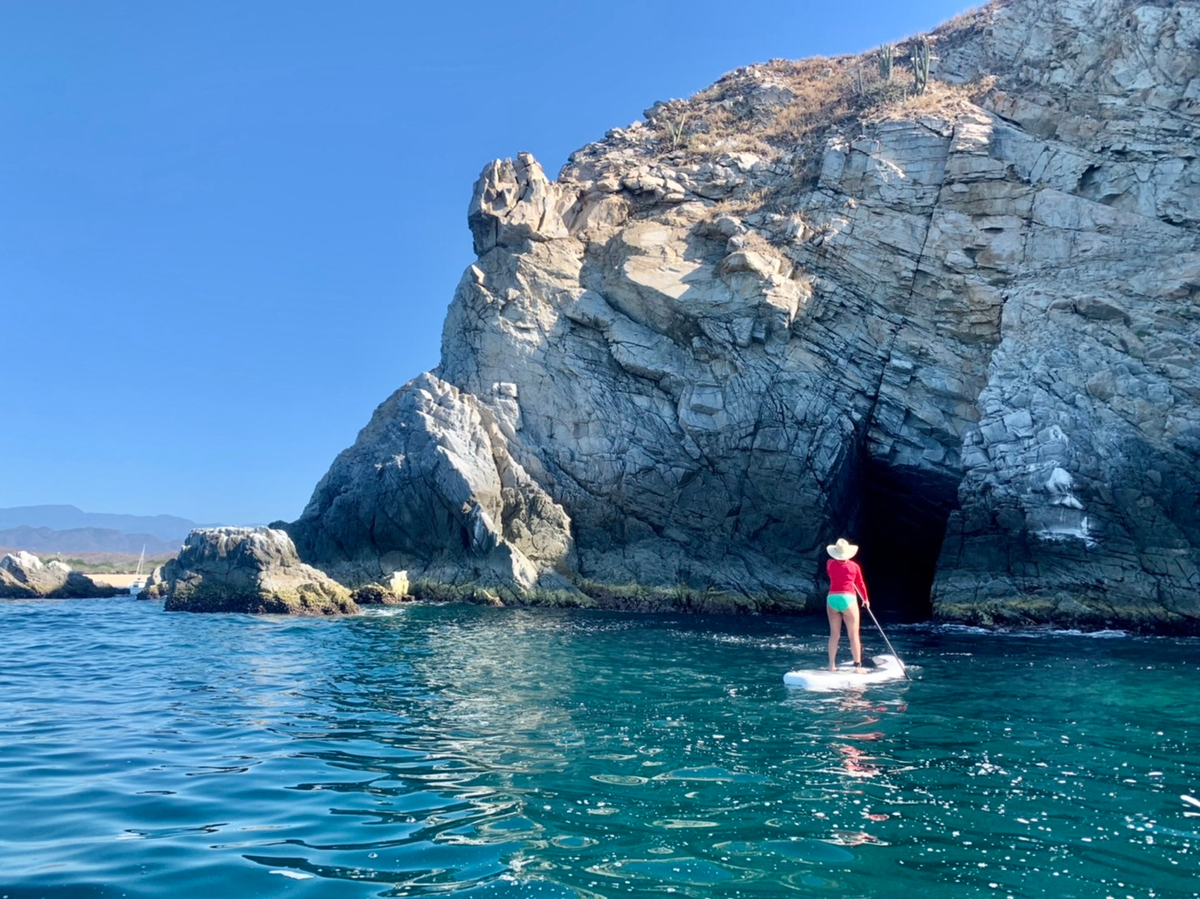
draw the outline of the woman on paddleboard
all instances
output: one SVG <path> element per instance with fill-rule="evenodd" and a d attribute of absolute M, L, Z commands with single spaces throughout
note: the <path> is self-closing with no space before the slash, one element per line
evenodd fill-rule
<path fill-rule="evenodd" d="M 830 557 L 826 566 L 830 584 L 826 607 L 830 626 L 830 635 L 828 645 L 829 670 L 836 670 L 836 654 L 840 642 L 841 626 L 845 624 L 857 673 L 863 673 L 862 662 L 862 651 L 859 632 L 860 614 L 857 601 L 860 595 L 864 606 L 869 607 L 869 599 L 861 567 L 852 560 L 860 548 L 840 537 L 835 543 L 827 546 L 827 552 Z"/>

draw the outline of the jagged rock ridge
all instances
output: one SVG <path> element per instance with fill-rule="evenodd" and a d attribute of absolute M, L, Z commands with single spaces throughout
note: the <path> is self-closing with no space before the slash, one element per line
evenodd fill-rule
<path fill-rule="evenodd" d="M 291 532 L 302 558 L 354 584 L 404 569 L 425 580 L 558 598 L 629 583 L 734 593 L 775 609 L 819 604 L 821 547 L 841 533 L 861 539 L 867 572 L 883 602 L 969 621 L 1037 620 L 1195 629 L 1200 621 L 1197 330 L 1200 200 L 1200 13 L 1193 3 L 1118 0 L 1010 0 L 961 17 L 934 33 L 934 81 L 924 96 L 904 97 L 902 68 L 884 82 L 869 55 L 741 68 L 690 100 L 655 105 L 640 122 L 576 153 L 554 182 L 527 153 L 485 168 L 468 215 L 478 261 L 464 274 L 446 318 L 440 367 L 400 388 L 331 468 Z"/>

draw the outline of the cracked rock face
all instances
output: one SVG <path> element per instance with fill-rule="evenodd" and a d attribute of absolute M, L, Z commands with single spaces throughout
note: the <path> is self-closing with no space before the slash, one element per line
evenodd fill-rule
<path fill-rule="evenodd" d="M 453 585 L 466 584 L 510 594 L 537 589 L 576 591 L 559 572 L 576 571 L 569 516 L 508 453 L 513 430 L 476 398 L 427 373 L 406 385 L 380 406 L 354 446 L 342 453 L 319 485 L 301 518 L 289 527 L 303 556 L 315 559 L 339 579 L 356 584 L 378 582 L 406 570 L 411 580 Z M 516 402 L 498 386 L 494 402 Z"/>
<path fill-rule="evenodd" d="M 1200 382 L 1196 366 L 1200 288 L 1200 10 L 1183 2 L 1010 0 L 967 15 L 935 32 L 934 94 L 864 108 L 800 135 L 805 90 L 825 78 L 859 97 L 867 59 L 831 59 L 823 71 L 780 62 L 736 71 L 693 99 L 655 105 L 640 122 L 576 153 L 554 183 L 528 154 L 485 168 L 468 212 L 478 260 L 464 274 L 446 318 L 440 368 L 399 389 L 331 468 L 292 532 L 302 557 L 347 581 L 370 581 L 404 568 L 418 577 L 501 586 L 515 594 L 635 583 L 711 588 L 819 608 L 823 546 L 838 536 L 858 537 L 872 592 L 912 613 L 988 623 L 1037 621 L 1197 630 L 1199 623 Z"/>

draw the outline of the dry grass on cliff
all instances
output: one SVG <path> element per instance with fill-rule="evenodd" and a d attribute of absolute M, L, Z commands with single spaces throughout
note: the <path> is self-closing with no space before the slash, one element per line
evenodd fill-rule
<path fill-rule="evenodd" d="M 766 64 L 738 70 L 686 101 L 676 101 L 657 122 L 660 144 L 665 149 L 683 149 L 689 156 L 704 157 L 748 151 L 768 158 L 796 148 L 809 133 L 854 119 L 859 107 L 850 89 L 851 83 L 845 60 L 818 58 L 797 61 L 776 60 Z M 746 96 L 758 86 L 774 84 L 786 87 L 795 96 L 783 109 L 756 109 L 746 102 Z"/>
<path fill-rule="evenodd" d="M 765 126 L 763 140 L 780 149 L 803 144 L 804 138 L 831 128 L 848 125 L 857 119 L 864 105 L 864 98 L 856 94 L 857 71 L 852 57 L 829 60 L 817 58 L 779 66 L 778 77 L 795 95 L 793 101 Z"/>
<path fill-rule="evenodd" d="M 729 108 L 717 106 L 693 116 L 687 116 L 681 120 L 684 128 L 683 134 L 673 147 L 684 150 L 689 156 L 715 157 L 725 153 L 749 152 L 758 155 L 770 155 L 770 147 L 752 130 L 741 127 L 743 119 Z"/>
<path fill-rule="evenodd" d="M 891 79 L 881 75 L 879 49 L 855 56 L 798 60 L 777 60 L 736 70 L 686 101 L 678 100 L 666 105 L 652 123 L 661 155 L 677 154 L 700 162 L 726 153 L 749 152 L 771 160 L 789 154 L 812 178 L 816 175 L 827 136 L 833 132 L 855 137 L 865 126 L 878 121 L 931 116 L 951 121 L 967 111 L 974 98 L 985 91 L 980 85 L 955 86 L 931 78 L 924 94 L 914 93 L 912 69 L 908 60 L 912 40 L 896 45 Z M 994 4 L 961 15 L 938 30 L 939 40 L 953 41 L 985 25 Z M 754 104 L 755 93 L 776 85 L 791 93 L 791 100 L 783 104 Z"/>
<path fill-rule="evenodd" d="M 971 111 L 976 105 L 976 99 L 989 90 L 996 79 L 990 78 L 964 85 L 958 85 L 935 81 L 931 78 L 926 92 L 922 94 L 912 94 L 882 103 L 865 111 L 862 120 L 867 123 L 889 120 L 910 120 L 915 118 L 930 117 L 950 122 Z"/>

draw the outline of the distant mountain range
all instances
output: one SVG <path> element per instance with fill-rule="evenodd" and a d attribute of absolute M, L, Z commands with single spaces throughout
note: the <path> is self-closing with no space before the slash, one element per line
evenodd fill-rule
<path fill-rule="evenodd" d="M 19 507 L 0 508 L 0 530 L 24 527 L 33 528 L 47 528 L 59 531 L 94 528 L 116 531 L 128 534 L 152 535 L 166 541 L 181 543 L 192 529 L 203 525 L 187 519 L 168 515 L 144 516 L 108 513 L 85 512 L 72 505 L 39 505 Z"/>
<path fill-rule="evenodd" d="M 200 525 L 188 519 L 168 515 L 144 516 L 108 513 L 90 513 L 70 505 L 41 505 L 21 507 L 0 508 L 0 546 L 15 547 L 37 553 L 72 552 L 124 552 L 139 553 L 145 544 L 147 555 L 160 555 L 177 551 L 189 532 Z"/>
<path fill-rule="evenodd" d="M 18 548 L 40 555 L 51 553 L 84 553 L 105 552 L 139 554 L 143 548 L 149 557 L 166 555 L 179 550 L 183 540 L 168 541 L 149 534 L 128 534 L 117 530 L 97 528 L 79 528 L 60 530 L 22 526 L 0 530 L 0 546 Z"/>

